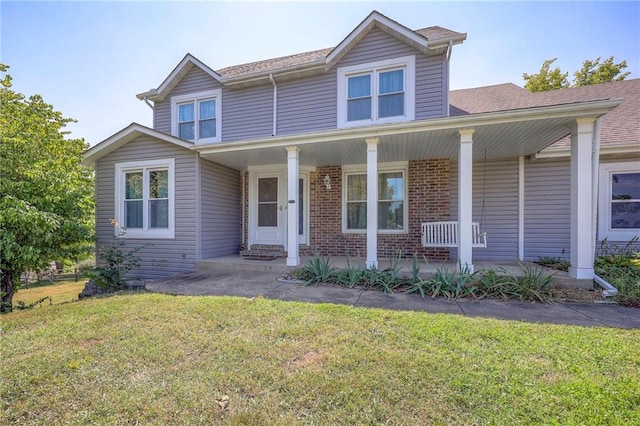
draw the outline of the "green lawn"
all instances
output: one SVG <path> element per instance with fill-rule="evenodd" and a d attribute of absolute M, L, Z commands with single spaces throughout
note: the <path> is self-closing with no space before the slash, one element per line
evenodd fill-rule
<path fill-rule="evenodd" d="M 552 424 L 571 425 L 640 424 L 640 330 L 532 324 L 438 314 L 392 311 L 344 306 L 223 297 L 181 297 L 152 294 L 130 294 L 57 305 L 2 316 L 0 424 L 412 424 Z"/>
<path fill-rule="evenodd" d="M 19 302 L 24 302 L 25 305 L 29 305 L 40 300 L 45 297 L 51 297 L 51 301 L 45 301 L 38 306 L 46 306 L 50 304 L 58 304 L 78 300 L 78 294 L 81 293 L 88 279 L 85 278 L 78 281 L 63 281 L 48 285 L 39 284 L 28 289 L 24 288 L 20 289 L 14 296 L 13 305 L 17 306 Z"/>

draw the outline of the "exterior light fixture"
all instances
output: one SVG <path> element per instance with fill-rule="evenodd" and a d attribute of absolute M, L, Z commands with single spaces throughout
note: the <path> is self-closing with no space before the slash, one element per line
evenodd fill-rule
<path fill-rule="evenodd" d="M 329 175 L 328 174 L 324 177 L 323 181 L 327 190 L 330 190 L 331 188 L 331 179 Z"/>

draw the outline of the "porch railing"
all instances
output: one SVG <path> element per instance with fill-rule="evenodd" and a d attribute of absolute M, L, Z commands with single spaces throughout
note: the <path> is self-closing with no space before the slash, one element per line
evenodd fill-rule
<path fill-rule="evenodd" d="M 422 243 L 423 247 L 458 247 L 458 221 L 441 221 L 439 222 L 432 222 L 422 223 Z M 472 222 L 472 247 L 480 247 L 487 248 L 486 236 L 486 232 L 480 232 L 480 227 L 478 222 Z"/>

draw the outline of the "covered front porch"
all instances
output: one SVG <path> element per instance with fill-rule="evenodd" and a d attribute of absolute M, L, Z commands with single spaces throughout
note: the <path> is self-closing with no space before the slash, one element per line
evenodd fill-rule
<path fill-rule="evenodd" d="M 295 267 L 303 263 L 303 256 L 314 253 L 329 254 L 333 258 L 361 255 L 367 267 L 384 269 L 383 258 L 390 257 L 388 246 L 410 258 L 414 253 L 416 245 L 422 247 L 422 222 L 455 221 L 458 229 L 451 266 L 472 272 L 479 264 L 473 257 L 473 248 L 478 242 L 474 224 L 479 218 L 473 218 L 473 162 L 515 158 L 520 162 L 565 136 L 571 134 L 571 265 L 569 277 L 590 280 L 593 274 L 594 220 L 593 188 L 598 159 L 593 153 L 598 141 L 596 119 L 617 104 L 611 101 L 593 101 L 584 103 L 525 109 L 345 130 L 334 130 L 294 136 L 276 136 L 266 139 L 195 146 L 203 158 L 240 170 L 243 177 L 243 245 L 280 243 L 286 252 L 285 266 Z M 423 211 L 429 206 L 414 207 L 436 190 L 427 185 L 416 191 L 416 183 L 429 180 L 437 186 L 437 171 L 426 167 L 423 174 L 410 172 L 411 166 L 424 161 L 448 162 L 457 166 L 456 199 L 431 200 L 437 213 Z M 397 173 L 403 166 L 407 175 L 396 175 L 395 189 L 411 195 L 380 195 L 381 172 Z M 361 175 L 361 198 L 355 197 L 346 190 L 349 173 Z M 510 260 L 523 259 L 523 223 L 519 222 L 518 248 Z M 396 218 L 392 220 L 379 210 L 395 204 Z M 309 198 L 311 184 L 322 197 Z M 514 178 L 520 186 L 524 184 L 524 176 Z M 455 211 L 449 213 L 449 203 L 455 206 Z M 450 253 L 444 248 L 437 253 Z M 316 216 L 308 213 L 315 208 Z"/>

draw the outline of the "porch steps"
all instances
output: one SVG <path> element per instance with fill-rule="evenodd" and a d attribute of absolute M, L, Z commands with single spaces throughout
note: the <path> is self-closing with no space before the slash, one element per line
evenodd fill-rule
<path fill-rule="evenodd" d="M 282 245 L 272 245 L 254 244 L 248 249 L 243 250 L 239 253 L 243 258 L 251 260 L 267 261 L 287 257 L 287 253 Z"/>

